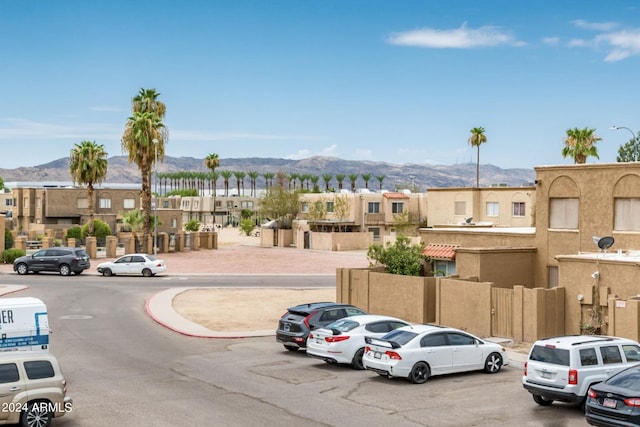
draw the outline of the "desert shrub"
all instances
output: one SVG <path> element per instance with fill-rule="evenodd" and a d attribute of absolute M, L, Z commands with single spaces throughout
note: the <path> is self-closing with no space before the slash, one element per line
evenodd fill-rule
<path fill-rule="evenodd" d="M 242 219 L 240 223 L 240 228 L 242 232 L 249 236 L 254 229 L 255 227 L 255 221 L 250 218 L 245 218 L 247 219 Z"/>
<path fill-rule="evenodd" d="M 393 244 L 388 243 L 384 246 L 378 245 L 373 245 L 368 248 L 367 256 L 372 266 L 380 265 L 384 266 L 389 273 L 394 274 L 413 276 L 422 276 L 423 266 L 427 258 L 423 254 L 423 247 L 419 244 L 412 244 L 409 238 L 400 234 Z"/>
<path fill-rule="evenodd" d="M 79 240 L 82 238 L 82 228 L 79 226 L 72 226 L 74 227 L 70 227 L 67 231 L 66 237 L 67 239 L 72 238 Z"/>
<path fill-rule="evenodd" d="M 94 222 L 94 237 L 99 239 L 104 238 L 112 234 L 110 226 L 105 222 L 101 220 L 97 219 Z M 89 227 L 89 223 L 87 222 L 82 226 L 81 231 L 81 235 L 83 239 L 87 236 Z"/>
<path fill-rule="evenodd" d="M 18 258 L 25 255 L 25 251 L 21 249 L 11 248 L 5 250 L 2 255 L 2 259 L 3 263 L 10 264 L 11 264 Z"/>
<path fill-rule="evenodd" d="M 194 232 L 199 230 L 200 228 L 200 222 L 194 219 L 184 223 L 184 229 L 187 231 Z"/>
<path fill-rule="evenodd" d="M 5 241 L 4 248 L 5 250 L 8 249 L 12 248 L 14 244 L 14 240 L 13 235 L 9 230 L 5 228 L 4 237 L 5 235 Z"/>

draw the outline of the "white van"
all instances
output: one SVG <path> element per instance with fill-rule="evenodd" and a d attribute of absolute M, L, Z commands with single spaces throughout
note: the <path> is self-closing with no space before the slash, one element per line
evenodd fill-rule
<path fill-rule="evenodd" d="M 49 346 L 49 327 L 47 309 L 45 303 L 38 298 L 28 297 L 20 297 L 18 298 L 0 298 L 0 354 L 8 352 L 21 351 L 37 351 L 48 352 Z"/>

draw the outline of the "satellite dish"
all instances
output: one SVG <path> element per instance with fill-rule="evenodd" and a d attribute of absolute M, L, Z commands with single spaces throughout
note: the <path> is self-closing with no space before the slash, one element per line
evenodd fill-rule
<path fill-rule="evenodd" d="M 469 217 L 465 219 L 465 221 L 467 224 L 471 224 L 471 223 L 473 219 L 473 217 Z"/>
<path fill-rule="evenodd" d="M 601 250 L 605 251 L 609 248 L 614 244 L 615 240 L 614 238 L 610 236 L 605 236 L 607 237 L 600 238 L 597 243 L 597 245 Z"/>
<path fill-rule="evenodd" d="M 594 244 L 598 245 L 598 243 L 600 239 L 600 237 L 594 235 L 593 237 L 592 235 L 592 239 L 594 243 Z"/>

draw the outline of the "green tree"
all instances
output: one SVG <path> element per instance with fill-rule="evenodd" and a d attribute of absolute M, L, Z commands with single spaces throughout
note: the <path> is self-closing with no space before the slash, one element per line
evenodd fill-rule
<path fill-rule="evenodd" d="M 624 144 L 619 147 L 618 151 L 617 162 L 635 162 L 640 161 L 640 138 L 636 137 L 634 133 L 634 137 Z"/>
<path fill-rule="evenodd" d="M 103 239 L 106 237 L 111 235 L 112 231 L 109 225 L 105 222 L 97 218 L 94 222 L 94 234 L 97 239 Z M 81 236 L 84 240 L 89 234 L 89 223 L 85 223 L 81 228 Z"/>
<path fill-rule="evenodd" d="M 139 232 L 142 228 L 144 221 L 143 215 L 139 209 L 133 209 L 119 214 L 122 216 L 122 226 L 121 231 L 126 232 Z"/>
<path fill-rule="evenodd" d="M 245 218 L 240 220 L 240 229 L 246 236 L 250 236 L 251 232 L 254 230 L 255 226 L 255 221 L 250 218 Z"/>
<path fill-rule="evenodd" d="M 184 227 L 185 231 L 195 232 L 200 230 L 200 223 L 197 219 L 192 219 L 185 223 L 184 222 Z"/>
<path fill-rule="evenodd" d="M 244 196 L 244 179 L 246 175 L 247 174 L 243 171 L 237 171 L 233 172 L 234 177 L 235 176 L 237 184 L 238 196 Z"/>
<path fill-rule="evenodd" d="M 328 174 L 328 173 L 322 175 L 322 178 L 325 184 L 325 191 L 328 192 L 329 192 L 330 186 L 330 182 L 332 178 L 332 174 Z"/>
<path fill-rule="evenodd" d="M 355 192 L 356 188 L 356 182 L 358 178 L 358 174 L 349 174 L 348 177 L 350 181 L 351 185 L 351 191 L 354 192 Z"/>
<path fill-rule="evenodd" d="M 585 164 L 588 157 L 599 157 L 595 144 L 602 139 L 595 134 L 595 129 L 587 128 L 579 129 L 579 128 L 566 129 L 565 145 L 562 150 L 562 155 L 564 158 L 569 157 L 573 158 L 575 164 Z"/>
<path fill-rule="evenodd" d="M 475 127 L 470 130 L 471 134 L 468 141 L 472 147 L 477 147 L 476 177 L 476 187 L 479 187 L 479 174 L 480 152 L 480 145 L 487 142 L 487 138 L 485 134 L 484 135 L 485 129 L 482 127 Z"/>
<path fill-rule="evenodd" d="M 265 179 L 265 189 L 268 190 L 273 184 L 273 180 L 275 176 L 275 173 L 271 172 L 266 172 L 262 174 Z"/>
<path fill-rule="evenodd" d="M 224 170 L 220 172 L 220 173 L 223 178 L 224 187 L 225 193 L 225 197 L 229 197 L 229 185 L 230 179 L 233 174 L 233 171 L 225 170 Z"/>
<path fill-rule="evenodd" d="M 0 190 L 3 190 L 5 188 L 4 185 L 4 181 L 2 177 L 0 177 Z"/>
<path fill-rule="evenodd" d="M 361 176 L 365 184 L 365 188 L 368 189 L 368 185 L 370 180 L 371 180 L 371 174 L 367 174 L 369 173 L 365 174 L 362 174 Z"/>
<path fill-rule="evenodd" d="M 13 235 L 9 229 L 5 228 L 4 236 L 5 238 L 4 249 L 6 250 L 12 248 L 14 244 L 14 240 Z"/>
<path fill-rule="evenodd" d="M 75 145 L 71 151 L 69 169 L 73 182 L 87 186 L 89 219 L 88 226 L 88 236 L 94 236 L 94 184 L 100 184 L 106 178 L 108 161 L 107 160 L 107 154 L 104 150 L 104 146 L 98 144 L 94 141 L 85 141 Z"/>
<path fill-rule="evenodd" d="M 294 220 L 300 211 L 299 194 L 300 190 L 290 190 L 283 185 L 276 185 L 261 198 L 261 206 L 266 216 L 276 220 L 280 229 L 291 229 L 293 218 Z"/>
<path fill-rule="evenodd" d="M 347 218 L 350 213 L 351 207 L 351 203 L 349 197 L 345 195 L 341 195 L 336 197 L 334 201 L 334 214 L 337 219 L 342 223 L 346 217 Z"/>
<path fill-rule="evenodd" d="M 250 179 L 250 195 L 255 198 L 257 189 L 256 187 L 257 179 L 260 175 L 259 172 L 255 171 L 249 171 L 248 170 L 247 175 Z"/>
<path fill-rule="evenodd" d="M 217 174 L 216 169 L 220 164 L 220 160 L 218 154 L 214 153 L 211 153 L 206 156 L 204 163 L 205 167 L 211 170 L 211 176 L 214 186 L 212 194 L 213 198 L 213 223 L 215 224 L 216 188 Z"/>
<path fill-rule="evenodd" d="M 377 181 L 378 179 L 379 185 L 379 190 L 382 191 L 383 187 L 383 182 L 385 178 L 385 176 L 383 175 L 380 175 L 376 176 Z"/>
<path fill-rule="evenodd" d="M 156 161 L 163 161 L 165 153 L 165 146 L 168 142 L 168 131 L 162 121 L 166 112 L 166 105 L 157 98 L 161 95 L 154 89 L 140 89 L 139 93 L 132 98 L 132 115 L 127 119 L 121 145 L 123 153 L 127 153 L 129 163 L 135 163 L 141 172 L 142 184 L 141 196 L 142 200 L 142 208 L 144 216 L 144 235 L 149 237 L 150 231 L 151 203 L 151 172 Z"/>
<path fill-rule="evenodd" d="M 337 183 L 338 181 L 338 189 L 341 190 L 343 189 L 343 182 L 346 176 L 347 175 L 342 174 L 338 174 L 335 176 Z"/>
<path fill-rule="evenodd" d="M 409 238 L 402 235 L 398 235 L 394 244 L 388 243 L 384 246 L 380 245 L 374 245 L 370 246 L 367 252 L 367 256 L 372 266 L 382 265 L 389 273 L 394 274 L 413 276 L 421 276 L 423 271 L 423 267 L 427 259 L 423 254 L 423 249 L 422 245 L 416 244 L 412 244 Z"/>
<path fill-rule="evenodd" d="M 309 178 L 309 180 L 312 184 L 312 191 L 316 193 L 320 192 L 320 190 L 318 184 L 320 177 L 316 175 L 310 175 Z"/>

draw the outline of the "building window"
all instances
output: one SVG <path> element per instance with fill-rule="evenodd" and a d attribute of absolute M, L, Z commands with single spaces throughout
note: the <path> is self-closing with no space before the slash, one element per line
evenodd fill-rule
<path fill-rule="evenodd" d="M 525 215 L 525 203 L 523 202 L 513 202 L 513 216 L 516 217 L 524 217 Z"/>
<path fill-rule="evenodd" d="M 328 202 L 326 202 L 326 212 L 329 213 L 333 213 L 334 211 L 334 202 L 332 201 Z"/>
<path fill-rule="evenodd" d="M 12 199 L 5 199 L 5 205 L 8 206 L 12 206 L 13 202 L 12 204 Z"/>
<path fill-rule="evenodd" d="M 195 200 L 193 204 L 193 209 L 195 210 L 199 209 L 199 200 Z"/>
<path fill-rule="evenodd" d="M 189 200 L 186 200 L 186 199 L 182 201 L 182 208 L 184 209 L 188 209 L 189 207 Z"/>
<path fill-rule="evenodd" d="M 233 209 L 234 205 L 233 206 L 233 201 L 227 201 L 226 205 L 227 209 Z"/>
<path fill-rule="evenodd" d="M 244 209 L 253 209 L 254 205 L 254 202 L 252 201 L 242 201 L 241 203 L 241 207 Z"/>
<path fill-rule="evenodd" d="M 125 198 L 123 201 L 123 208 L 126 209 L 134 209 L 135 207 L 135 199 L 131 198 Z"/>
<path fill-rule="evenodd" d="M 308 213 L 309 211 L 309 207 L 308 202 L 302 202 L 301 207 L 301 212 L 304 213 Z"/>
<path fill-rule="evenodd" d="M 369 202 L 368 205 L 368 213 L 380 213 L 380 203 L 378 202 Z"/>
<path fill-rule="evenodd" d="M 552 198 L 550 201 L 549 228 L 553 229 L 578 229 L 578 222 L 579 200 L 576 198 Z"/>
<path fill-rule="evenodd" d="M 456 274 L 456 266 L 455 261 L 435 260 L 433 266 L 434 272 L 434 276 L 438 276 L 442 277 L 454 275 Z"/>
<path fill-rule="evenodd" d="M 215 205 L 216 208 L 221 208 L 222 206 L 222 202 L 220 200 L 216 200 Z"/>
<path fill-rule="evenodd" d="M 381 237 L 380 234 L 380 228 L 378 227 L 372 227 L 368 229 L 369 231 L 369 232 L 373 233 L 373 240 L 375 241 L 379 241 Z"/>
<path fill-rule="evenodd" d="M 162 202 L 162 206 L 164 209 L 168 209 L 169 207 L 169 201 L 167 200 L 163 200 Z"/>
<path fill-rule="evenodd" d="M 487 217 L 498 217 L 499 215 L 499 203 L 497 202 L 487 202 L 486 205 L 486 213 Z"/>
<path fill-rule="evenodd" d="M 456 201 L 455 203 L 454 210 L 454 214 L 457 215 L 465 215 L 466 213 L 466 202 L 464 201 Z"/>
<path fill-rule="evenodd" d="M 614 207 L 615 211 L 614 216 L 614 230 L 619 231 L 640 231 L 640 198 L 616 198 L 614 202 Z"/>
<path fill-rule="evenodd" d="M 82 209 L 87 209 L 88 207 L 88 199 L 86 198 L 81 198 L 77 199 L 77 208 Z"/>
<path fill-rule="evenodd" d="M 403 202 L 393 202 L 392 205 L 392 213 L 397 214 L 402 213 L 403 211 Z"/>
<path fill-rule="evenodd" d="M 171 218 L 171 228 L 177 228 L 177 219 L 175 218 Z"/>
<path fill-rule="evenodd" d="M 109 198 L 100 198 L 99 201 L 99 208 L 102 209 L 110 209 L 111 207 L 111 199 Z"/>
<path fill-rule="evenodd" d="M 559 282 L 558 267 L 556 266 L 548 266 L 548 288 L 556 288 L 559 286 Z"/>

